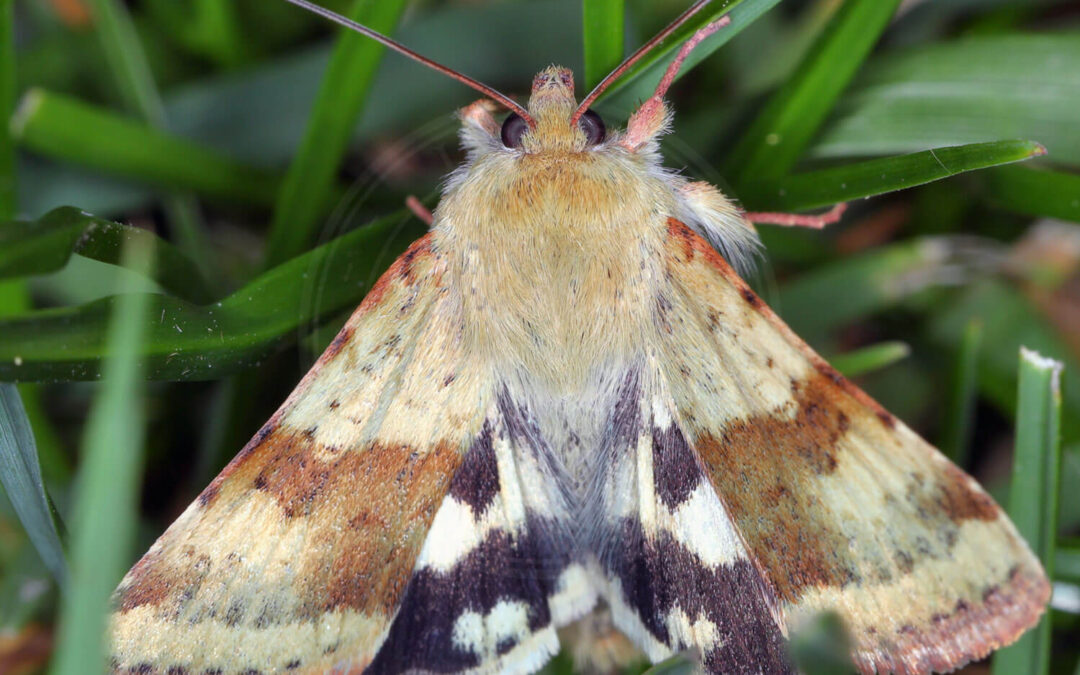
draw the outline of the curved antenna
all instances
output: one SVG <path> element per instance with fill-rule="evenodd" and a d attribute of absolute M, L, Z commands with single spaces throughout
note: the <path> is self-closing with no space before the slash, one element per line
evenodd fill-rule
<path fill-rule="evenodd" d="M 507 96 L 480 82 L 423 56 L 400 43 L 355 21 L 307 0 L 285 0 L 288 2 L 312 12 L 344 27 L 373 39 L 386 47 L 464 84 L 480 92 L 486 96 L 500 103 L 523 118 L 531 128 L 537 125 L 525 108 Z"/>
<path fill-rule="evenodd" d="M 581 115 L 589 108 L 610 85 L 659 44 L 668 37 L 712 0 L 698 0 L 656 35 L 644 44 L 603 79 L 582 101 L 571 118 L 571 125 L 576 124 Z"/>

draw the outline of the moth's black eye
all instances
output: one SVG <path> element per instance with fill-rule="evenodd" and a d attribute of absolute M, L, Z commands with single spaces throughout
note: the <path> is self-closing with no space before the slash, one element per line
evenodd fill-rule
<path fill-rule="evenodd" d="M 523 136 L 528 128 L 528 124 L 521 116 L 516 113 L 511 113 L 504 121 L 501 128 L 501 139 L 504 145 L 509 148 L 520 148 Z"/>
<path fill-rule="evenodd" d="M 604 141 L 606 135 L 606 131 L 604 123 L 601 117 L 591 109 L 587 109 L 579 119 L 579 125 L 585 134 L 587 141 L 589 145 L 596 145 Z"/>

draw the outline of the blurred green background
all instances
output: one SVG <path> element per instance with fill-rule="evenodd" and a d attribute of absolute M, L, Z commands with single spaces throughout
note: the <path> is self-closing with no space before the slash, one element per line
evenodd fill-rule
<path fill-rule="evenodd" d="M 477 93 L 278 0 L 0 0 L 0 107 L 10 123 L 0 145 L 0 382 L 0 412 L 0 647 L 0 673 L 84 673 L 99 653 L 100 611 L 120 576 L 272 413 L 311 364 L 378 275 L 425 227 L 401 208 L 409 193 L 434 206 L 441 178 L 460 161 L 453 112 Z M 999 658 L 994 673 L 1080 673 L 1080 489 L 1080 329 L 1080 2 L 1073 0 L 716 0 L 679 36 L 728 10 L 734 21 L 697 50 L 668 96 L 676 112 L 674 133 L 663 142 L 668 165 L 720 186 L 751 210 L 799 211 L 852 202 L 842 222 L 821 232 L 762 227 L 766 250 L 753 283 L 785 320 L 817 350 L 984 483 L 1009 510 L 1056 580 L 1055 611 L 1023 644 Z M 582 92 L 687 6 L 689 0 L 426 0 L 325 0 L 321 3 L 389 33 L 424 54 L 520 98 L 537 70 L 553 62 L 574 68 Z M 678 41 L 674 38 L 623 79 L 595 108 L 615 127 L 650 93 Z M 827 655 L 830 631 L 797 643 L 806 672 L 844 672 Z M 1065 364 L 1059 389 L 1052 369 L 1018 358 L 1021 344 Z M 551 669 L 569 670 L 565 655 Z"/>

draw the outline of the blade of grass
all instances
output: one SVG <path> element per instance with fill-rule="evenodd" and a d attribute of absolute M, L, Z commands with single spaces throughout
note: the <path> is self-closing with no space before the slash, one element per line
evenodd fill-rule
<path fill-rule="evenodd" d="M 266 252 L 266 267 L 276 265 L 304 251 L 315 238 L 315 233 L 332 193 L 336 175 L 354 127 L 367 99 L 384 47 L 355 32 L 341 30 L 324 76 L 301 144 L 290 166 L 276 201 Z M 356 0 L 346 16 L 387 35 L 392 32 L 404 8 L 405 0 Z"/>
<path fill-rule="evenodd" d="M 63 585 L 67 575 L 66 563 L 58 526 L 59 518 L 46 492 L 42 476 L 34 437 L 17 389 L 11 383 L 0 383 L 0 481 L 31 541 L 54 578 Z"/>
<path fill-rule="evenodd" d="M 910 355 L 911 350 L 908 344 L 898 341 L 890 341 L 876 344 L 835 356 L 829 360 L 832 365 L 845 376 L 852 377 L 882 369 L 899 361 Z"/>
<path fill-rule="evenodd" d="M 9 120 L 14 111 L 17 95 L 16 62 L 14 26 L 14 0 L 0 0 L 0 115 Z M 0 133 L 0 219 L 8 219 L 14 217 L 16 209 L 16 158 L 14 141 L 10 133 Z"/>
<path fill-rule="evenodd" d="M 981 173 L 979 177 L 984 192 L 991 204 L 1010 211 L 1036 216 L 1058 218 L 1080 223 L 1080 175 L 1029 167 L 1004 167 Z"/>
<path fill-rule="evenodd" d="M 272 204 L 281 184 L 279 178 L 272 173 L 233 161 L 195 143 L 159 131 L 136 121 L 63 95 L 33 88 L 25 94 L 12 121 L 12 134 L 25 148 L 53 158 L 76 163 L 171 189 L 188 189 L 213 198 L 264 205 Z"/>
<path fill-rule="evenodd" d="M 1060 449 L 1061 396 L 1060 381 L 1063 364 L 1021 347 L 1018 395 L 1016 444 L 1009 498 L 1009 516 L 1043 563 L 1048 575 L 1053 578 L 1054 549 L 1056 544 Z M 1026 633 L 1013 645 L 996 653 L 992 671 L 995 675 L 1026 673 L 1032 675 L 1046 675 L 1049 671 L 1051 626 L 1051 614 L 1046 612 L 1035 628 Z"/>
<path fill-rule="evenodd" d="M 624 0 L 582 0 L 585 77 L 586 90 L 590 89 L 598 83 L 621 62 L 624 54 L 624 20 L 625 4 Z"/>
<path fill-rule="evenodd" d="M 792 76 L 770 100 L 741 138 L 728 159 L 728 174 L 736 184 L 782 176 L 792 168 L 884 30 L 899 4 L 899 0 L 847 0 L 829 22 L 824 31 Z"/>
<path fill-rule="evenodd" d="M 155 282 L 169 293 L 194 302 L 209 302 L 214 294 L 205 286 L 193 262 L 172 245 L 146 230 L 127 226 L 92 216 L 72 207 L 60 207 L 35 220 L 0 223 L 0 278 L 46 274 L 64 268 L 73 254 L 111 264 L 121 264 L 124 243 L 140 238 L 153 250 L 157 263 L 151 270 Z"/>
<path fill-rule="evenodd" d="M 768 180 L 755 180 L 739 187 L 736 194 L 749 210 L 795 211 L 821 207 L 925 184 L 966 172 L 1023 160 L 1046 154 L 1046 150 L 1038 143 L 1022 140 L 1001 141 L 939 148 L 911 154 L 870 160 Z"/>
<path fill-rule="evenodd" d="M 237 66 L 248 60 L 252 53 L 251 44 L 241 30 L 239 9 L 236 3 L 219 0 L 194 0 L 190 3 L 177 3 L 172 0 L 157 0 L 146 3 L 146 9 L 158 24 L 168 30 L 173 38 L 182 42 L 186 48 L 225 66 Z"/>
<path fill-rule="evenodd" d="M 168 120 L 147 59 L 127 9 L 119 0 L 87 0 L 102 48 L 126 106 L 153 127 L 168 130 Z M 172 194 L 165 197 L 164 206 L 182 249 L 194 258 L 204 279 L 211 282 L 214 278 L 213 250 L 208 242 L 197 204 L 190 195 Z"/>
<path fill-rule="evenodd" d="M 964 289 L 952 294 L 948 301 L 933 306 L 929 313 L 926 328 L 927 337 L 948 352 L 954 352 L 962 341 L 964 331 L 970 321 L 977 320 L 983 324 L 983 337 L 979 360 L 979 394 L 1009 417 L 1016 415 L 1018 386 L 1016 360 L 1017 350 L 1023 345 L 1043 353 L 1059 355 L 1066 365 L 1062 377 L 1065 384 L 1062 391 L 1066 408 L 1069 412 L 1062 419 L 1063 436 L 1070 444 L 1080 439 L 1080 362 L 1070 351 L 1068 343 L 1047 318 L 1021 290 L 1003 280 L 992 278 L 972 280 Z"/>
<path fill-rule="evenodd" d="M 114 82 L 126 107 L 154 126 L 164 126 L 166 122 L 164 110 L 140 41 L 126 9 L 112 0 L 87 0 L 98 34 L 100 44 L 114 76 Z"/>
<path fill-rule="evenodd" d="M 1080 107 L 1080 32 L 1042 32 L 1035 34 L 1014 34 L 960 39 L 887 53 L 870 61 L 851 88 L 837 104 L 831 120 L 808 151 L 811 157 L 834 157 L 871 156 L 924 150 L 933 147 L 992 141 L 1003 138 L 1033 138 L 1047 147 L 1056 162 L 1080 166 L 1080 125 L 1076 124 L 1076 112 Z"/>
<path fill-rule="evenodd" d="M 107 361 L 102 386 L 91 410 L 83 442 L 82 461 L 78 481 L 71 550 L 72 554 L 69 590 L 63 595 L 57 645 L 51 672 L 55 675 L 77 675 L 105 670 L 103 640 L 108 598 L 118 582 L 129 559 L 134 533 L 146 418 L 140 363 L 143 351 L 142 342 L 147 329 L 150 296 L 143 294 L 122 294 L 115 305 L 116 311 L 109 319 Z M 144 269 L 152 265 L 150 249 L 135 240 L 126 253 L 128 267 Z"/>
<path fill-rule="evenodd" d="M 280 346 L 293 342 L 312 324 L 358 304 L 375 277 L 407 244 L 425 231 L 421 223 L 399 212 L 353 231 L 266 272 L 221 301 L 201 307 L 167 295 L 150 295 L 150 319 L 141 353 L 147 378 L 163 380 L 215 379 L 248 368 Z M 108 318 L 118 299 L 114 297 L 75 307 L 42 310 L 0 321 L 0 380 L 41 381 L 96 380 L 107 353 L 106 334 Z"/>
<path fill-rule="evenodd" d="M 1074 538 L 1060 540 L 1055 553 L 1054 564 L 1055 575 L 1059 578 L 1080 582 L 1080 539 Z"/>
<path fill-rule="evenodd" d="M 973 428 L 975 406 L 977 395 L 979 352 L 981 348 L 983 332 L 982 322 L 977 319 L 972 319 L 966 324 L 950 379 L 941 440 L 939 446 L 943 453 L 959 466 L 966 467 Z"/>
<path fill-rule="evenodd" d="M 675 78 L 678 79 L 690 72 L 697 65 L 737 35 L 760 16 L 778 4 L 779 0 L 727 0 L 714 3 L 702 10 L 659 46 L 654 49 L 607 89 L 600 99 L 606 106 L 624 110 L 630 109 L 651 95 L 657 83 L 683 43 L 697 30 L 726 14 L 731 19 L 731 23 L 700 43 L 689 55 Z"/>
<path fill-rule="evenodd" d="M 19 391 L 26 415 L 36 436 L 34 459 L 36 468 L 39 461 L 47 478 L 65 481 L 68 475 L 68 463 L 61 451 L 58 436 L 45 414 L 38 388 L 32 385 L 21 385 Z M 17 82 L 14 15 L 14 0 L 0 0 L 0 118 L 10 119 L 14 112 L 17 98 Z M 17 191 L 18 183 L 15 142 L 11 133 L 0 133 L 0 221 L 10 220 L 16 217 L 18 206 Z M 20 280 L 0 280 L 0 318 L 25 312 L 31 304 L 27 283 Z M 4 254 L 8 247 L 0 244 L 0 257 Z M 50 569 L 57 567 L 49 562 Z"/>

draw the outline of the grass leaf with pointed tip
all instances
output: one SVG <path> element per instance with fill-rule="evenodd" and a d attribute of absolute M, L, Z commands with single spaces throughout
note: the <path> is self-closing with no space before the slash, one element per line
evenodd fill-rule
<path fill-rule="evenodd" d="M 33 434 L 16 387 L 9 383 L 0 383 L 0 481 L 32 543 L 56 580 L 61 583 L 65 581 L 67 574 L 62 541 L 54 518 L 58 518 L 46 492 L 42 477 Z"/>
<path fill-rule="evenodd" d="M 145 239 L 154 250 L 158 263 L 151 271 L 154 281 L 169 293 L 194 302 L 209 302 L 213 296 L 203 283 L 201 275 L 192 261 L 172 245 L 148 231 L 97 218 L 72 207 L 60 207 L 35 220 L 0 223 L 0 278 L 18 276 L 47 274 L 63 268 L 73 254 L 112 264 L 120 264 L 124 243 L 136 239 Z"/>
<path fill-rule="evenodd" d="M 776 178 L 788 172 L 798 159 L 867 55 L 875 44 L 899 5 L 899 0 L 846 0 L 790 78 L 755 117 L 754 121 L 731 152 L 727 165 L 731 179 L 738 184 L 753 179 Z"/>
<path fill-rule="evenodd" d="M 377 273 L 425 229 L 413 218 L 403 225 L 403 215 L 399 213 L 368 224 L 268 271 L 219 302 L 208 305 L 196 305 L 168 295 L 150 295 L 149 324 L 140 346 L 146 377 L 158 380 L 190 380 L 215 379 L 251 366 L 280 346 L 293 341 L 311 324 L 359 304 Z M 0 321 L 0 380 L 44 381 L 97 379 L 108 352 L 107 326 L 117 300 L 116 296 L 76 307 L 43 310 Z"/>
<path fill-rule="evenodd" d="M 749 210 L 799 211 L 887 193 L 920 185 L 971 171 L 1024 160 L 1045 154 L 1045 148 L 1033 141 L 1010 140 L 951 147 L 946 147 L 905 155 L 868 160 L 764 181 L 753 181 L 738 187 L 737 194 Z"/>

